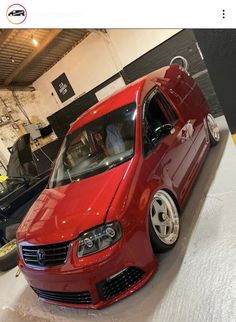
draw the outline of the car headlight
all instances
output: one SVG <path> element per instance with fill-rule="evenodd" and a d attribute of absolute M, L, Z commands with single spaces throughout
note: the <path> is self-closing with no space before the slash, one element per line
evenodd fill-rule
<path fill-rule="evenodd" d="M 121 237 L 122 233 L 121 229 L 121 225 L 117 222 L 113 222 L 111 223 L 105 224 L 101 226 L 97 227 L 86 232 L 80 237 L 79 238 L 78 256 L 81 257 L 89 255 L 100 251 L 109 247 L 118 241 Z"/>

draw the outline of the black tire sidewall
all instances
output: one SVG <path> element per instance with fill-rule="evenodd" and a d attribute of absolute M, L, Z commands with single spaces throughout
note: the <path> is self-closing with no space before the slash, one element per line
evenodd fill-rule
<path fill-rule="evenodd" d="M 164 244 L 158 237 L 155 232 L 150 219 L 150 215 L 149 217 L 149 230 L 150 238 L 152 246 L 154 253 L 163 253 L 168 251 L 172 249 L 176 244 L 179 238 L 180 230 L 179 228 L 179 233 L 177 239 L 173 244 L 169 245 Z"/>
<path fill-rule="evenodd" d="M 210 144 L 211 148 L 212 147 L 217 145 L 219 142 L 220 141 L 216 141 L 210 132 L 209 127 L 208 129 Z"/>
<path fill-rule="evenodd" d="M 208 121 L 206 120 L 208 132 L 209 136 L 210 144 L 211 147 L 216 146 L 219 142 L 221 140 L 218 141 L 217 142 L 211 133 L 209 128 Z"/>

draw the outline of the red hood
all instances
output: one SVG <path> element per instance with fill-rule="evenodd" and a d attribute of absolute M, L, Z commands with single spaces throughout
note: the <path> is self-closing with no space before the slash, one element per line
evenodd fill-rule
<path fill-rule="evenodd" d="M 45 189 L 30 209 L 20 226 L 17 232 L 17 236 L 18 242 L 25 241 L 35 244 L 45 244 L 56 243 L 76 238 L 80 233 L 104 222 L 108 209 L 123 177 L 129 165 L 130 161 L 97 175 L 80 181 L 63 186 L 57 187 L 53 189 Z"/>

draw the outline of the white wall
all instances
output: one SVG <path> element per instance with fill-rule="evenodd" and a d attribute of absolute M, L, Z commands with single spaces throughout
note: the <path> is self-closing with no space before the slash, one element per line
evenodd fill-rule
<path fill-rule="evenodd" d="M 103 39 L 103 38 L 95 33 L 92 33 L 83 41 L 70 52 L 60 61 L 33 84 L 38 91 L 42 94 L 42 107 L 46 115 L 52 114 L 60 108 L 68 104 L 70 100 L 66 101 L 65 104 L 61 103 L 56 93 L 53 88 L 51 82 L 61 74 L 65 72 L 75 92 L 75 97 L 87 92 L 115 74 L 118 73 Z M 54 96 L 50 95 L 53 91 Z"/>
<path fill-rule="evenodd" d="M 41 110 L 43 114 L 47 116 L 55 112 L 59 109 L 65 106 L 78 97 L 89 91 L 115 74 L 128 64 L 150 50 L 180 31 L 179 29 L 108 29 L 108 35 L 104 35 L 98 32 L 93 32 L 78 45 L 47 72 L 43 75 L 33 84 L 41 95 Z M 61 103 L 51 83 L 56 77 L 65 72 L 75 92 L 75 96 L 64 103 Z M 52 97 L 51 93 L 55 94 Z"/>
<path fill-rule="evenodd" d="M 108 32 L 113 45 L 118 55 L 123 66 L 127 65 L 153 48 L 157 46 L 181 30 L 179 29 L 119 29 L 109 29 Z"/>

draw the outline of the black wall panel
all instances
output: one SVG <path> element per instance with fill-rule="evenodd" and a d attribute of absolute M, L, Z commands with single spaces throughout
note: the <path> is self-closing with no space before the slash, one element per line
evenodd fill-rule
<path fill-rule="evenodd" d="M 215 29 L 206 30 L 203 29 L 199 30 L 193 30 L 201 48 L 210 76 L 215 88 L 220 101 L 223 107 L 226 118 L 232 134 L 236 134 L 236 109 L 235 105 L 236 99 L 236 92 L 235 88 L 236 82 L 236 30 L 232 29 Z"/>
<path fill-rule="evenodd" d="M 192 75 L 206 68 L 205 65 L 200 56 L 197 48 L 195 44 L 196 41 L 191 30 L 184 30 L 175 35 L 167 40 L 165 42 L 154 48 L 125 67 L 124 70 L 128 78 L 132 81 L 146 74 L 151 72 L 156 69 L 170 64 L 171 59 L 175 56 L 184 56 L 188 60 L 189 64 L 189 71 Z"/>
<path fill-rule="evenodd" d="M 60 137 L 64 137 L 68 130 L 69 130 L 70 124 L 76 120 L 82 113 L 90 107 L 98 102 L 97 98 L 96 97 L 92 91 L 91 91 L 71 103 L 57 112 L 51 115 L 47 118 L 57 136 L 60 138 Z"/>

